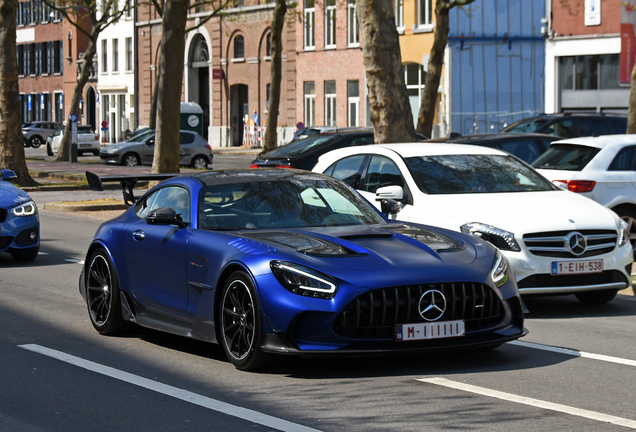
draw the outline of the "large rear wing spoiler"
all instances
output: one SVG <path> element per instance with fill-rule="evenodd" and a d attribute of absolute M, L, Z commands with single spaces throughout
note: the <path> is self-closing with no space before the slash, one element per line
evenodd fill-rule
<path fill-rule="evenodd" d="M 90 189 L 97 191 L 104 191 L 103 182 L 120 182 L 122 189 L 124 202 L 129 206 L 133 205 L 137 199 L 134 195 L 133 190 L 138 181 L 161 181 L 180 175 L 179 173 L 154 174 L 136 175 L 123 175 L 103 176 L 101 177 L 91 172 L 86 171 L 86 176 Z"/>

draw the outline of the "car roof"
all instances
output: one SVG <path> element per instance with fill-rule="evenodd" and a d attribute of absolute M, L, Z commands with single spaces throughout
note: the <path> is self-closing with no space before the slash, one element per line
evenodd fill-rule
<path fill-rule="evenodd" d="M 567 145 L 581 145 L 591 147 L 600 148 L 629 145 L 631 144 L 636 145 L 636 134 L 618 134 L 616 135 L 604 135 L 593 137 L 587 137 L 569 138 L 564 140 L 554 141 L 550 145 L 564 144 Z"/>
<path fill-rule="evenodd" d="M 460 155 L 471 154 L 508 155 L 508 153 L 488 147 L 477 146 L 465 144 L 445 143 L 433 143 L 428 142 L 424 143 L 411 143 L 381 144 L 344 148 L 347 150 L 356 154 L 375 151 L 372 149 L 384 149 L 392 151 L 403 157 L 432 156 L 437 155 Z"/>
<path fill-rule="evenodd" d="M 521 140 L 522 139 L 544 139 L 553 140 L 561 138 L 553 135 L 537 133 L 508 132 L 510 133 L 492 133 L 468 135 L 463 135 L 451 138 L 447 137 L 428 140 L 425 142 L 442 142 L 463 143 L 467 143 L 489 141 L 511 141 L 515 139 Z"/>
<path fill-rule="evenodd" d="M 320 180 L 333 180 L 332 177 L 308 171 L 295 169 L 276 169 L 263 168 L 259 169 L 233 169 L 209 171 L 190 175 L 198 180 L 205 185 L 225 184 L 238 183 L 253 181 L 278 181 L 290 178 L 296 178 Z"/>

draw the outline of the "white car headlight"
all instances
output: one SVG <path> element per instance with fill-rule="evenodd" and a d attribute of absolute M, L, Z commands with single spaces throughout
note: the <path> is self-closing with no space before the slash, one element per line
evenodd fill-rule
<path fill-rule="evenodd" d="M 14 215 L 19 217 L 30 216 L 37 214 L 37 206 L 33 201 L 29 201 L 25 203 L 16 207 L 11 210 Z"/>
<path fill-rule="evenodd" d="M 505 256 L 498 250 L 496 251 L 495 259 L 490 273 L 496 287 L 500 287 L 508 281 L 509 277 L 509 264 Z"/>
<path fill-rule="evenodd" d="M 120 149 L 116 147 L 113 147 L 107 146 L 102 149 L 103 154 L 104 153 L 106 153 L 110 154 L 115 153 Z"/>
<path fill-rule="evenodd" d="M 622 219 L 619 219 L 617 224 L 618 232 L 618 240 L 619 246 L 622 246 L 626 244 L 629 240 L 629 233 L 628 229 L 629 227 L 627 223 L 627 222 Z"/>
<path fill-rule="evenodd" d="M 329 277 L 311 269 L 293 263 L 281 261 L 271 261 L 270 267 L 274 275 L 281 285 L 293 293 L 300 295 L 326 299 L 332 299 L 337 289 L 337 283 Z"/>
<path fill-rule="evenodd" d="M 472 222 L 464 224 L 460 228 L 462 233 L 468 234 L 482 239 L 489 242 L 498 248 L 502 250 L 517 251 L 518 253 L 521 249 L 516 240 L 513 233 L 501 229 L 493 226 L 477 222 Z"/>

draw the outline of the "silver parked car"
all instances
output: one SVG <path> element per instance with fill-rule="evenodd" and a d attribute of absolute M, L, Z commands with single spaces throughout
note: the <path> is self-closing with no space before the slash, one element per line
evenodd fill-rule
<path fill-rule="evenodd" d="M 119 164 L 128 166 L 147 165 L 152 165 L 154 155 L 155 141 L 155 135 L 154 131 L 149 131 L 148 133 L 140 135 L 137 139 L 121 142 L 103 147 L 99 154 L 102 163 L 107 164 Z M 195 132 L 182 130 L 180 132 L 180 164 L 198 169 L 208 169 L 208 164 L 212 164 L 213 154 L 211 146 L 199 135 Z"/>
<path fill-rule="evenodd" d="M 29 147 L 38 148 L 47 141 L 48 137 L 55 132 L 56 129 L 64 126 L 62 124 L 48 121 L 36 121 L 38 122 L 24 123 L 22 126 L 22 133 L 25 147 Z"/>

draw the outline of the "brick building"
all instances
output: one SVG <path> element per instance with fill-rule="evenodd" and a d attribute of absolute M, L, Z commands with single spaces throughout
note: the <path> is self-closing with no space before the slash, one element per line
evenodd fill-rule
<path fill-rule="evenodd" d="M 254 120 L 254 111 L 258 115 L 260 126 L 266 121 L 271 70 L 269 34 L 273 17 L 274 3 L 247 2 L 235 9 L 227 10 L 222 16 L 213 18 L 194 31 L 189 32 L 186 36 L 183 94 L 182 101 L 198 103 L 203 110 L 204 136 L 213 146 L 239 146 L 243 144 L 243 133 L 246 120 Z M 153 90 L 157 77 L 158 56 L 162 30 L 160 16 L 151 8 L 140 4 L 136 26 L 138 67 L 137 72 L 137 111 L 140 125 L 148 125 Z M 294 84 L 296 64 L 295 46 L 295 29 L 285 25 L 283 32 L 283 61 L 278 130 L 280 139 L 293 133 L 296 116 L 295 109 L 295 88 Z M 209 16 L 210 11 L 200 11 L 189 16 L 188 27 Z"/>

